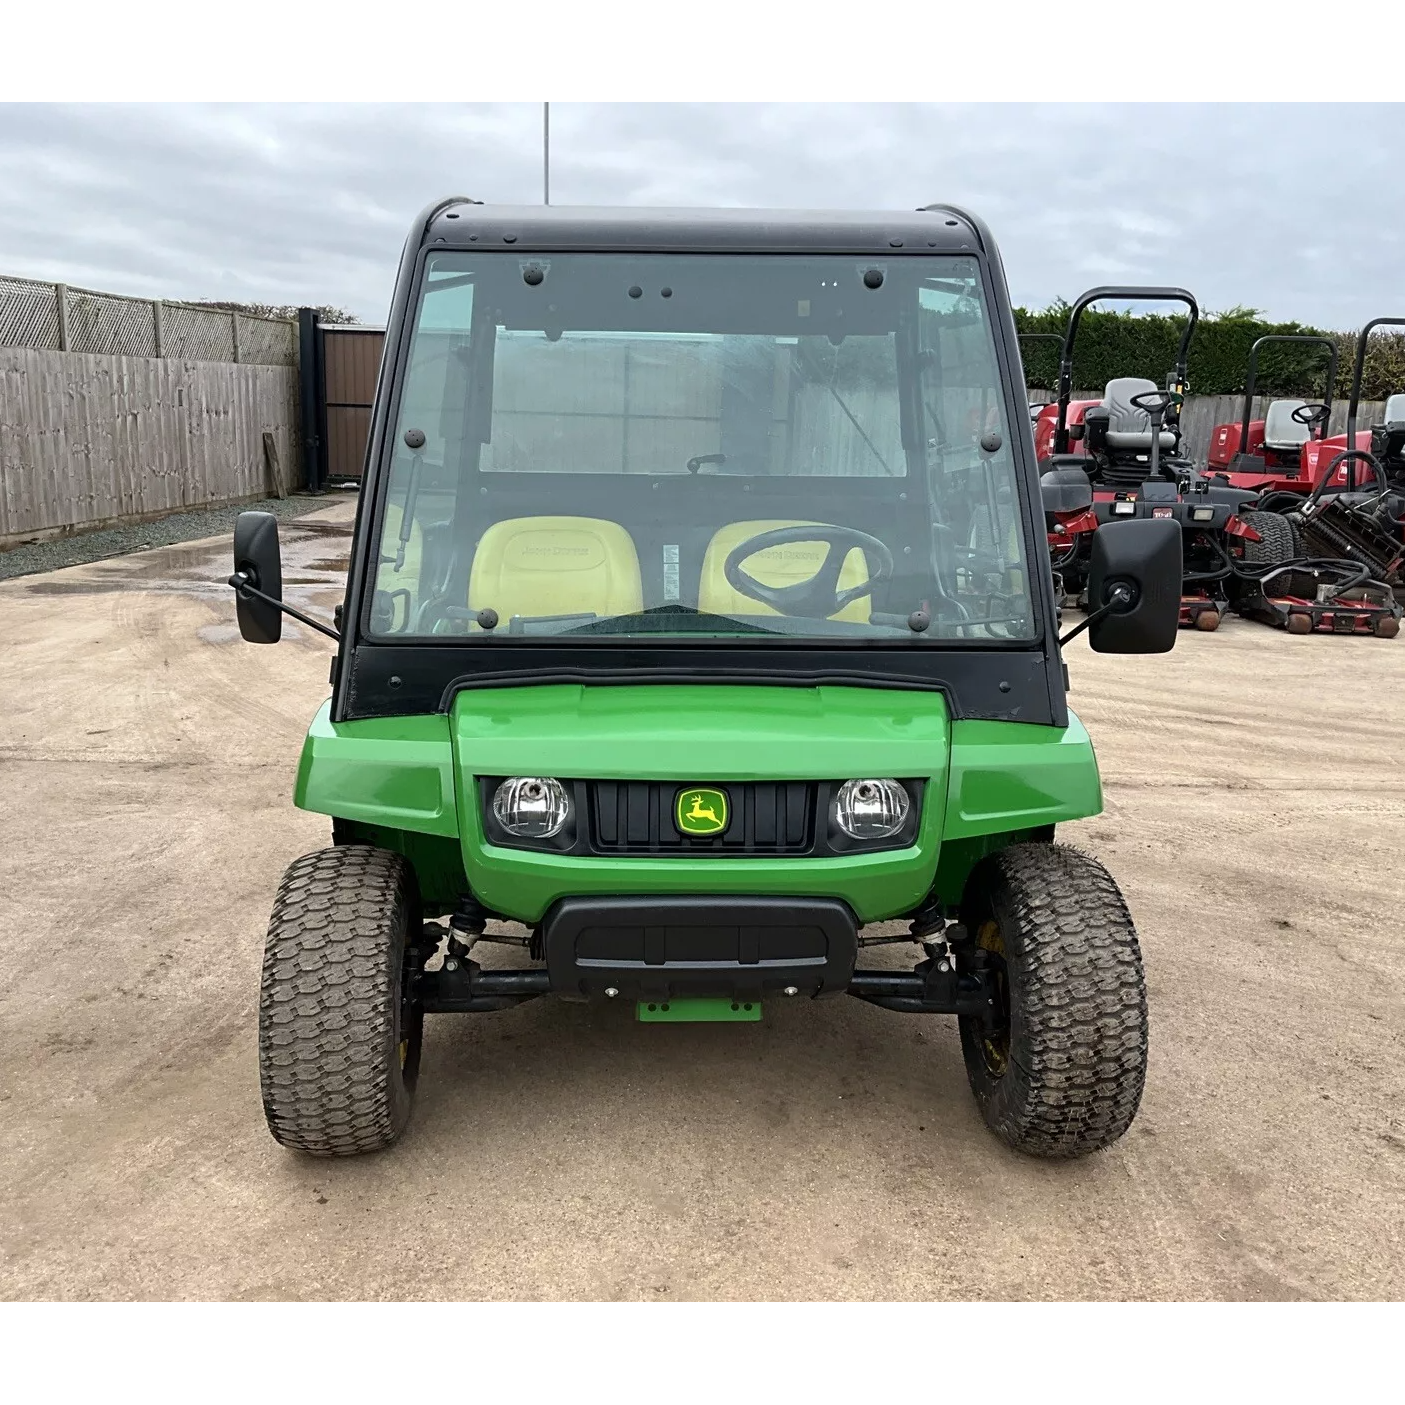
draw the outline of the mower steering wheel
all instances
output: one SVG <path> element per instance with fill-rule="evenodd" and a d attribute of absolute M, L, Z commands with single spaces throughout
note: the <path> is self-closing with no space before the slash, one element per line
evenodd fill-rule
<path fill-rule="evenodd" d="M 881 540 L 853 528 L 828 525 L 783 527 L 762 532 L 738 544 L 725 559 L 723 571 L 728 584 L 743 595 L 767 605 L 788 617 L 828 619 L 862 596 L 870 595 L 877 584 L 893 577 L 894 561 L 891 551 Z M 811 578 L 784 586 L 767 586 L 741 569 L 741 562 L 769 548 L 801 542 L 825 542 L 827 550 L 822 563 Z M 841 591 L 838 584 L 848 553 L 858 547 L 877 564 L 867 580 Z"/>
<path fill-rule="evenodd" d="M 1310 428 L 1326 420 L 1331 413 L 1325 404 L 1316 404 L 1306 403 L 1295 408 L 1291 413 L 1291 420 Z"/>
<path fill-rule="evenodd" d="M 1161 391 L 1154 391 L 1140 394 L 1131 398 L 1130 404 L 1152 416 L 1163 415 L 1176 398 L 1173 393 Z"/>

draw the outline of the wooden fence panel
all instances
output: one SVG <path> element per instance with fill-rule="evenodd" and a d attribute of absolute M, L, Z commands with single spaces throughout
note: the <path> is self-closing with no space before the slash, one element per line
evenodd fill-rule
<path fill-rule="evenodd" d="M 273 491 L 262 434 L 272 433 L 281 463 L 298 462 L 298 382 L 294 367 L 80 354 L 19 347 L 0 347 L 0 544 L 117 521 L 154 517 L 172 511 L 270 495 Z"/>

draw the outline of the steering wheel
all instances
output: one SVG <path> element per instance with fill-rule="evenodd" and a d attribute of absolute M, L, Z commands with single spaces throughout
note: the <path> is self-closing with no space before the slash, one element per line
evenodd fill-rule
<path fill-rule="evenodd" d="M 855 600 L 872 593 L 876 584 L 892 577 L 895 563 L 890 549 L 877 538 L 853 528 L 828 525 L 775 528 L 742 541 L 726 557 L 723 568 L 725 580 L 739 593 L 769 606 L 786 616 L 825 619 L 835 615 Z M 824 542 L 827 547 L 826 555 L 813 577 L 785 586 L 766 586 L 740 568 L 743 561 L 766 549 L 801 542 Z M 838 584 L 849 551 L 859 547 L 878 564 L 867 580 L 841 591 Z"/>
<path fill-rule="evenodd" d="M 1177 398 L 1172 392 L 1154 391 L 1140 394 L 1131 398 L 1130 403 L 1153 418 L 1163 416 L 1165 412 Z"/>
<path fill-rule="evenodd" d="M 1295 408 L 1291 413 L 1292 420 L 1310 428 L 1325 421 L 1329 417 L 1330 411 L 1326 405 L 1320 404 L 1305 403 Z"/>

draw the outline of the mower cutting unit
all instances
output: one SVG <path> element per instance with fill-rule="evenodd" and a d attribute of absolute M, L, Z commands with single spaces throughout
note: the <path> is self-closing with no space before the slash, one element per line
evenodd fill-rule
<path fill-rule="evenodd" d="M 1237 514 L 1254 496 L 1205 478 L 1183 454 L 1178 414 L 1184 397 L 1189 349 L 1199 315 L 1195 298 L 1184 289 L 1152 287 L 1098 287 L 1085 292 L 1071 308 L 1061 352 L 1058 399 L 1044 408 L 1035 423 L 1035 446 L 1043 483 L 1061 505 L 1048 514 L 1046 525 L 1053 569 L 1063 594 L 1080 603 L 1085 593 L 1093 534 L 1104 523 L 1122 520 L 1175 519 L 1181 526 L 1184 556 L 1179 623 L 1211 632 L 1217 628 L 1229 604 L 1228 582 L 1234 571 L 1233 561 L 1258 534 Z M 1101 401 L 1072 401 L 1074 349 L 1082 313 L 1092 303 L 1104 300 L 1182 302 L 1189 311 L 1166 391 L 1145 379 L 1125 377 L 1108 381 Z"/>
<path fill-rule="evenodd" d="M 1088 734 L 1070 711 L 1013 317 L 997 245 L 979 219 L 946 205 L 905 214 L 487 207 L 460 197 L 427 209 L 412 228 L 395 285 L 328 700 L 311 725 L 297 774 L 295 804 L 331 816 L 331 846 L 293 861 L 275 899 L 263 970 L 259 1046 L 264 1112 L 279 1142 L 321 1156 L 385 1148 L 407 1124 L 426 1013 L 494 1012 L 540 996 L 632 1009 L 667 1049 L 670 1020 L 751 1021 L 768 1008 L 852 995 L 886 1011 L 956 1015 L 969 1082 L 986 1123 L 1011 1146 L 1036 1156 L 1075 1157 L 1115 1142 L 1136 1115 L 1147 1063 L 1147 1003 L 1135 928 L 1113 879 L 1095 859 L 1055 842 L 1056 825 L 1100 812 L 1099 774 Z M 1087 629 L 1095 651 L 1163 652 L 1175 643 L 1181 531 L 1174 520 L 1112 521 L 1089 536 Z M 244 638 L 269 644 L 279 637 L 284 606 L 276 520 L 255 511 L 239 518 L 232 579 Z M 912 967 L 865 968 L 863 949 L 894 940 L 916 945 Z M 563 1051 L 520 1044 L 518 1059 L 550 1080 Z M 492 943 L 521 952 L 515 968 L 479 959 Z M 544 1018 L 522 1031 L 564 1040 L 567 1026 Z M 901 937 L 868 935 L 866 923 L 904 921 Z"/>
<path fill-rule="evenodd" d="M 1259 456 L 1237 454 L 1220 475 L 1229 486 L 1256 491 L 1255 509 L 1243 517 L 1257 528 L 1261 540 L 1246 570 L 1237 570 L 1232 596 L 1236 612 L 1298 633 L 1325 632 L 1393 637 L 1399 633 L 1405 587 L 1405 396 L 1393 396 L 1386 405 L 1385 423 L 1362 433 L 1356 428 L 1369 332 L 1380 325 L 1405 325 L 1405 319 L 1381 318 L 1367 324 L 1358 340 L 1346 434 L 1328 438 L 1321 435 L 1330 415 L 1330 388 L 1337 358 L 1332 348 L 1328 394 L 1322 404 L 1275 400 L 1266 415 L 1266 436 Z M 1255 359 L 1252 351 L 1243 418 L 1247 422 L 1252 396 Z M 1296 462 L 1290 456 L 1289 425 L 1298 425 L 1299 447 Z M 1228 443 L 1227 426 L 1219 426 L 1214 443 Z M 1263 338 L 1254 348 L 1269 340 L 1319 340 L 1315 338 Z M 1243 423 L 1236 435 L 1244 443 Z"/>

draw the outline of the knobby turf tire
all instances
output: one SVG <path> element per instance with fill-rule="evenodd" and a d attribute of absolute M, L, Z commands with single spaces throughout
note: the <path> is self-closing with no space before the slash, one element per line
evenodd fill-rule
<path fill-rule="evenodd" d="M 1253 510 L 1241 514 L 1241 520 L 1259 534 L 1260 541 L 1244 540 L 1244 557 L 1246 564 L 1257 566 L 1278 565 L 1294 559 L 1299 552 L 1292 525 L 1287 517 L 1275 512 Z M 1312 577 L 1304 577 L 1295 572 L 1285 572 L 1269 582 L 1266 593 L 1271 597 L 1300 593 L 1299 587 L 1303 580 L 1311 581 Z"/>
<path fill-rule="evenodd" d="M 288 867 L 277 894 L 267 936 L 260 998 L 259 1055 L 263 1105 L 271 1133 L 280 1144 L 317 1156 L 343 1156 L 384 1149 L 396 1139 L 408 1121 L 419 1060 L 423 1018 L 418 1011 L 401 1012 L 407 941 L 420 915 L 414 872 L 400 855 L 364 845 L 342 845 L 302 856 Z"/>
<path fill-rule="evenodd" d="M 974 1017 L 960 1017 L 961 1044 L 970 1084 L 985 1121 L 1010 1147 L 1032 1156 L 1069 1159 L 1105 1148 L 1122 1136 L 1136 1115 L 1144 1086 L 1148 1049 L 1148 1017 L 1142 961 L 1134 924 L 1116 882 L 1100 863 L 1079 851 L 1050 843 L 1015 844 L 984 860 L 973 873 L 963 908 L 963 920 L 976 938 L 993 922 L 1002 946 L 1010 1017 L 1003 1072 L 993 1072 L 980 1026 Z"/>

